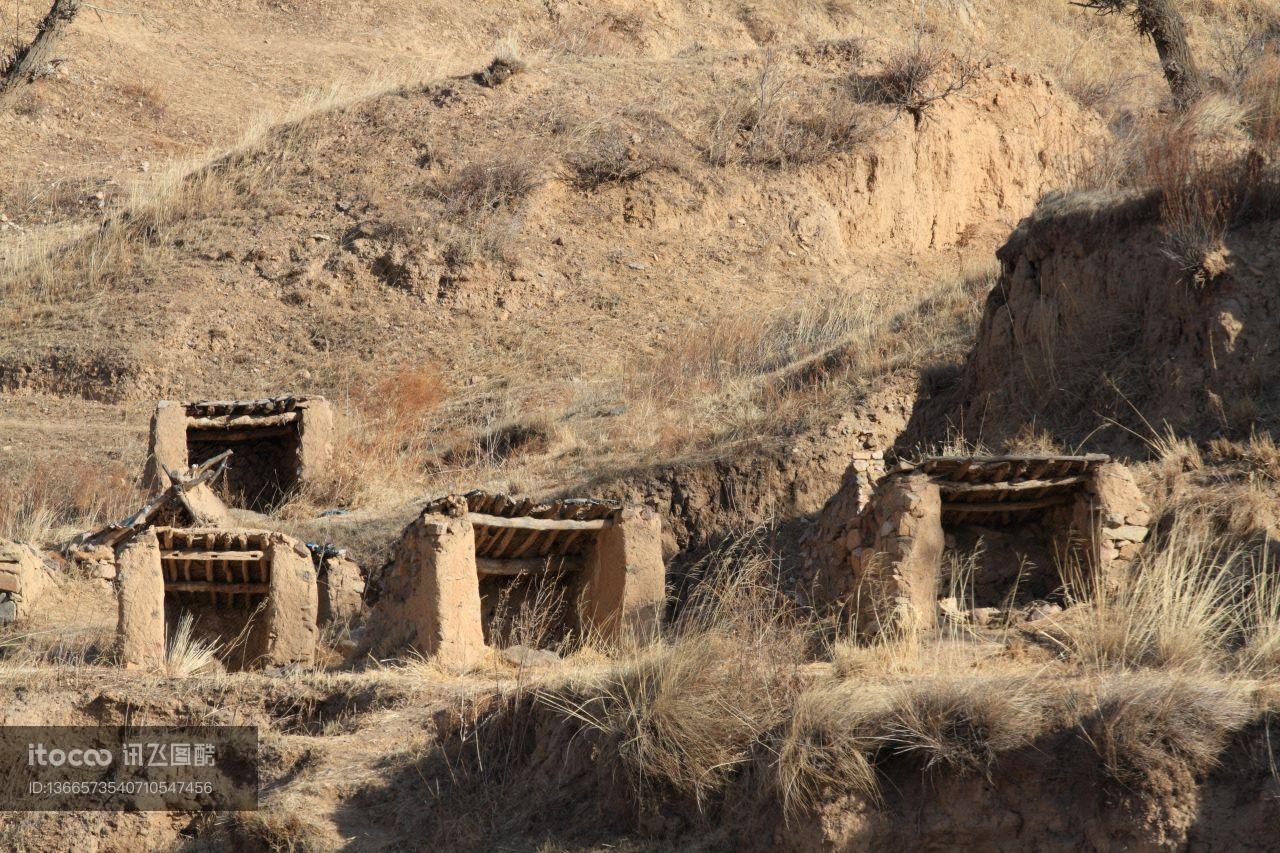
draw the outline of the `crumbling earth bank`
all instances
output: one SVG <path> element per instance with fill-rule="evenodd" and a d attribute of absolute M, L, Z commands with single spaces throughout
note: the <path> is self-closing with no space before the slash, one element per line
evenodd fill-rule
<path fill-rule="evenodd" d="M 1186 273 L 1163 251 L 1167 241 L 1158 224 L 1158 200 L 1149 196 L 1114 197 L 1101 194 L 1083 194 L 1049 200 L 1025 220 L 998 252 L 1003 274 L 989 296 L 977 338 L 949 419 L 991 445 L 1031 424 L 1072 445 L 1088 436 L 1102 418 L 1113 418 L 1144 435 L 1167 424 L 1179 434 L 1205 439 L 1224 432 L 1247 435 L 1253 427 L 1272 426 L 1280 391 L 1267 379 L 1280 370 L 1280 341 L 1275 322 L 1280 303 L 1274 284 L 1280 270 L 1280 218 L 1263 206 L 1257 217 L 1228 233 L 1223 250 L 1208 256 L 1199 272 Z M 1109 430 L 1108 439 L 1126 441 L 1123 431 Z"/>
<path fill-rule="evenodd" d="M 506 816 L 495 824 L 496 836 L 469 837 L 464 849 L 526 845 L 546 837 L 586 844 L 636 843 L 641 847 L 760 850 L 833 851 L 923 850 L 1026 851 L 1237 849 L 1271 850 L 1271 828 L 1280 817 L 1280 801 L 1272 795 L 1275 785 L 1266 757 L 1271 735 L 1260 722 L 1240 732 L 1222 753 L 1220 766 L 1205 775 L 1175 768 L 1140 786 L 1123 786 L 1108 776 L 1104 760 L 1078 724 L 1053 726 L 1025 747 L 1002 754 L 984 771 L 946 766 L 926 770 L 912 755 L 876 756 L 882 803 L 831 791 L 817 813 L 785 817 L 767 758 L 744 768 L 723 794 L 700 803 L 650 782 L 642 803 L 634 795 L 636 780 L 619 759 L 619 744 L 531 697 L 481 703 L 465 712 L 465 719 L 437 717 L 439 736 L 458 782 L 422 816 L 428 837 L 461 842 L 452 830 L 482 796 Z M 402 806 L 390 798 L 404 795 L 390 786 L 445 767 L 422 763 L 362 792 L 361 799 L 389 814 Z M 484 762 L 503 759 L 503 786 L 481 791 L 471 762 Z"/>

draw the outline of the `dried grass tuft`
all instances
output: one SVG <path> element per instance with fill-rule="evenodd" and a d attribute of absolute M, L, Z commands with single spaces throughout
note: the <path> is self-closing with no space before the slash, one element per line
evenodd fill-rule
<path fill-rule="evenodd" d="M 1254 717 L 1254 711 L 1243 690 L 1227 682 L 1192 679 L 1176 674 L 1154 673 L 1103 680 L 1098 689 L 1095 706 L 1087 713 L 1082 723 L 1084 732 L 1102 757 L 1107 774 L 1124 785 L 1148 786 L 1161 780 L 1178 783 L 1184 773 L 1202 773 L 1215 765 L 1230 733 L 1242 727 Z"/>

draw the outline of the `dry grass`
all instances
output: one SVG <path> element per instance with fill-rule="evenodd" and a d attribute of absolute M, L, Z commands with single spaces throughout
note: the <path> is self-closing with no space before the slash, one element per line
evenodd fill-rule
<path fill-rule="evenodd" d="M 215 641 L 202 640 L 195 634 L 193 618 L 189 612 L 183 612 L 167 641 L 165 650 L 164 671 L 169 677 L 184 677 L 198 674 L 215 665 L 222 645 Z"/>
<path fill-rule="evenodd" d="M 898 689 L 893 698 L 893 708 L 884 737 L 896 754 L 911 756 L 920 761 L 926 771 L 940 768 L 987 775 L 1001 753 L 1027 746 L 1042 731 L 1045 699 L 1043 690 L 1036 686 L 1033 678 L 949 677 L 943 676 L 916 682 Z"/>
<path fill-rule="evenodd" d="M 704 147 L 706 160 L 718 166 L 747 165 L 779 168 L 821 162 L 836 154 L 851 150 L 869 141 L 877 127 L 877 122 L 867 107 L 858 101 L 852 88 L 846 84 L 836 83 L 821 87 L 806 86 L 787 78 L 785 72 L 767 58 L 758 79 L 728 97 L 726 105 L 717 110 L 709 124 Z"/>
<path fill-rule="evenodd" d="M 701 583 L 663 643 L 638 653 L 607 678 L 584 691 L 546 691 L 539 698 L 582 726 L 600 732 L 615 745 L 641 796 L 656 790 L 674 790 L 705 804 L 760 747 L 766 734 L 785 719 L 796 685 L 797 670 L 803 657 L 806 635 L 770 577 L 776 568 L 763 556 L 730 550 L 717 555 L 705 566 Z"/>
<path fill-rule="evenodd" d="M 790 724 L 778 748 L 776 764 L 776 782 L 788 820 L 799 820 L 817 812 L 822 804 L 833 797 L 854 796 L 877 803 L 880 798 L 879 780 L 873 763 L 875 754 L 881 745 L 878 729 L 891 712 L 892 700 L 888 688 L 857 681 L 843 681 L 804 692 L 796 701 Z"/>
<path fill-rule="evenodd" d="M 1215 680 L 1194 679 L 1175 674 L 1154 673 L 1102 680 L 1098 687 L 1095 707 L 1087 709 L 1081 726 L 1103 760 L 1107 774 L 1120 783 L 1132 786 L 1184 783 L 1186 773 L 1204 773 L 1216 764 L 1229 734 L 1256 717 L 1256 712 L 1239 686 Z"/>
<path fill-rule="evenodd" d="M 1132 571 L 1116 573 L 1117 577 L 1082 577 L 1078 571 L 1069 571 L 1072 600 L 1083 604 L 1076 621 L 1063 623 L 1061 641 L 1071 655 L 1096 669 L 1151 667 L 1193 670 L 1220 667 L 1227 661 L 1229 643 L 1236 627 L 1234 603 L 1240 576 L 1248 567 L 1249 555 L 1241 549 L 1215 539 L 1205 526 L 1187 518 L 1176 520 L 1167 534 L 1147 547 Z"/>
<path fill-rule="evenodd" d="M 62 465 L 39 462 L 32 466 L 16 466 L 0 474 L 0 537 L 39 546 L 52 545 L 74 533 L 107 521 L 118 521 L 134 510 L 144 497 L 135 484 L 135 477 L 122 465 L 112 465 L 104 469 L 87 463 L 70 463 L 63 460 Z"/>

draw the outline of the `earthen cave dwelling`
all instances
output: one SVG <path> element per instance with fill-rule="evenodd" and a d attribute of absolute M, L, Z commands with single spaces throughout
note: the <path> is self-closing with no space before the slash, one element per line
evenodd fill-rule
<path fill-rule="evenodd" d="M 850 614 L 860 631 L 874 633 L 892 626 L 934 627 L 947 581 L 977 609 L 1052 596 L 1071 582 L 1086 584 L 1085 593 L 1108 584 L 1136 558 L 1148 534 L 1149 510 L 1128 469 L 1102 454 L 1079 456 L 929 456 L 917 462 L 902 462 L 886 474 L 882 454 L 863 454 L 853 462 L 845 496 L 828 506 L 828 591 Z"/>
<path fill-rule="evenodd" d="M 374 596 L 366 634 L 371 652 L 382 657 L 412 650 L 450 668 L 466 668 L 479 660 L 488 644 L 499 643 L 494 611 L 500 601 L 529 594 L 517 585 L 550 582 L 560 602 L 560 628 L 616 642 L 644 641 L 656 635 L 665 606 L 665 569 L 661 548 L 661 521 L 653 509 L 600 500 L 570 499 L 543 502 L 477 491 L 433 500 L 403 532 Z"/>
<path fill-rule="evenodd" d="M 265 512 L 282 503 L 296 488 L 320 475 L 332 454 L 334 417 L 331 405 L 321 396 L 284 396 L 270 399 L 252 400 L 179 402 L 162 401 L 157 404 L 151 420 L 146 482 L 159 489 L 168 485 L 172 473 L 232 451 L 232 455 L 218 490 L 228 505 Z"/>
<path fill-rule="evenodd" d="M 318 635 L 318 598 L 315 568 L 310 551 L 295 539 L 273 531 L 149 527 L 116 546 L 118 614 L 117 639 L 121 661 L 126 668 L 162 668 L 165 661 L 165 642 L 183 611 L 191 614 L 195 630 L 217 642 L 223 662 L 230 669 L 312 664 Z"/>

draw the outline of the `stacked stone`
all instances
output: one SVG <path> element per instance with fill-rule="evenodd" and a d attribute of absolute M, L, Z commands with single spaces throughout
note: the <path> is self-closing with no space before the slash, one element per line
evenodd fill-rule
<path fill-rule="evenodd" d="M 0 625 L 15 621 L 20 616 L 29 615 L 40 597 L 52 581 L 42 557 L 31 547 L 0 539 Z"/>
<path fill-rule="evenodd" d="M 869 503 L 876 484 L 885 474 L 886 470 L 883 451 L 876 450 L 855 453 L 850 464 L 850 471 L 855 484 L 854 493 L 857 513 L 861 514 Z"/>
<path fill-rule="evenodd" d="M 89 577 L 111 588 L 117 573 L 114 550 L 108 546 L 102 545 L 91 545 L 79 549 L 71 555 L 77 567 Z"/>
<path fill-rule="evenodd" d="M 873 633 L 889 628 L 930 628 L 935 624 L 938 576 L 944 544 L 941 526 L 941 498 L 938 486 L 924 474 L 906 474 L 883 479 L 876 491 L 875 498 L 845 539 L 850 554 L 856 617 L 859 631 Z"/>
<path fill-rule="evenodd" d="M 1113 568 L 1128 564 L 1138 557 L 1148 537 L 1151 513 L 1129 470 L 1122 465 L 1111 463 L 1098 467 L 1085 486 L 1092 498 L 1095 512 L 1094 533 L 1100 570 L 1106 574 Z"/>
<path fill-rule="evenodd" d="M 862 514 L 870 502 L 876 484 L 885 473 L 884 451 L 865 450 L 854 453 L 844 475 L 840 490 L 829 499 L 822 511 L 817 525 L 807 533 L 803 544 L 805 553 L 805 568 L 815 579 L 824 599 L 829 602 L 845 602 L 852 591 L 850 567 L 852 550 L 862 543 L 860 528 Z"/>

